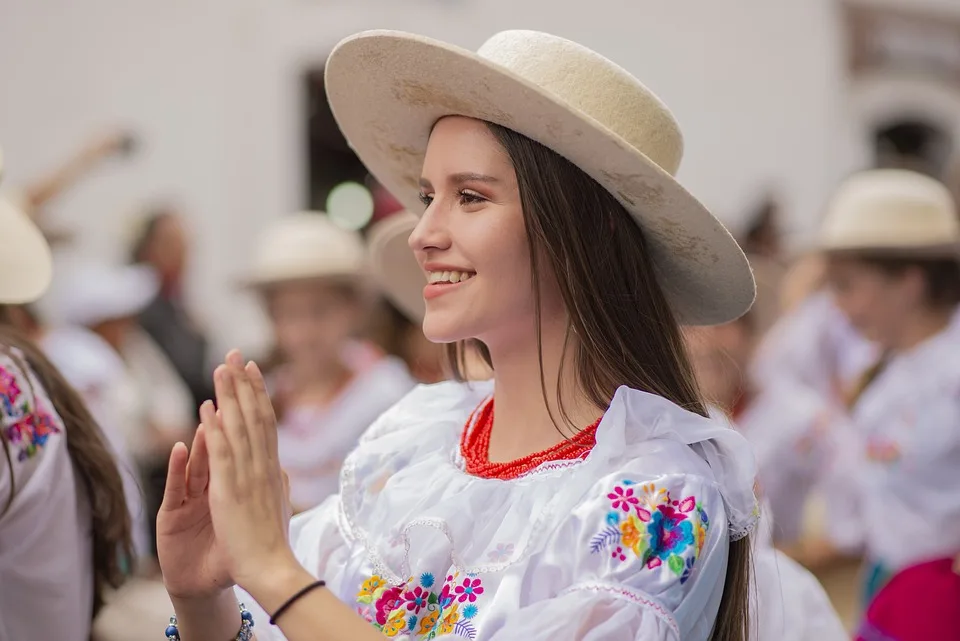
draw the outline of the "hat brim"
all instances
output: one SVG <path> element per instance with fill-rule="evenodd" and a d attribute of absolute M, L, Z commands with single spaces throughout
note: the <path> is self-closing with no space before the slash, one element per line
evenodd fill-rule
<path fill-rule="evenodd" d="M 866 256 L 880 258 L 933 260 L 938 259 L 951 259 L 960 261 L 960 242 L 945 242 L 926 245 L 910 246 L 891 246 L 867 244 L 823 245 L 818 249 L 823 255 L 838 257 L 851 257 Z"/>
<path fill-rule="evenodd" d="M 446 116 L 464 116 L 498 124 L 537 141 L 574 163 L 614 195 L 644 230 L 659 281 L 680 323 L 707 325 L 727 322 L 745 314 L 754 300 L 755 288 L 750 266 L 738 244 L 720 222 L 672 176 L 604 125 L 516 74 L 469 51 L 420 36 L 390 31 L 368 31 L 343 40 L 332 52 L 326 65 L 325 82 L 332 111 L 348 142 L 370 171 L 408 210 L 419 211 L 419 178 L 428 141 L 435 122 Z"/>
<path fill-rule="evenodd" d="M 428 282 L 408 244 L 408 239 L 417 224 L 417 217 L 407 212 L 401 212 L 390 216 L 370 229 L 368 242 L 371 270 L 374 279 L 387 298 L 393 304 L 412 322 L 421 323 L 425 315 L 425 303 L 422 291 Z"/>
<path fill-rule="evenodd" d="M 0 304 L 24 304 L 36 301 L 43 295 L 51 283 L 53 270 L 51 249 L 40 230 L 27 215 L 5 200 L 0 199 L 0 227 L 3 231 L 5 241 L 3 249 L 0 253 Z"/>

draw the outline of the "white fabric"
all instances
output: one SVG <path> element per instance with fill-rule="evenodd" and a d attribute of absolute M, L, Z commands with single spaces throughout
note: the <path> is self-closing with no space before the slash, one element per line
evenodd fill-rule
<path fill-rule="evenodd" d="M 111 389 L 122 386 L 128 375 L 125 365 L 117 353 L 98 335 L 84 328 L 65 326 L 48 330 L 40 341 L 41 348 L 71 386 L 78 392 L 102 430 L 114 451 L 123 481 L 127 504 L 133 525 L 133 541 L 136 554 L 141 557 L 150 554 L 149 526 L 139 474 L 127 438 L 127 426 L 124 422 L 125 418 L 121 412 L 122 406 L 111 402 Z"/>
<path fill-rule="evenodd" d="M 122 349 L 122 355 L 130 375 L 135 383 L 143 412 L 150 427 L 182 436 L 184 431 L 188 432 L 198 424 L 197 410 L 189 389 L 168 357 L 152 338 L 139 325 L 130 329 Z M 164 451 L 158 454 L 164 459 L 170 452 Z"/>
<path fill-rule="evenodd" d="M 160 286 L 159 279 L 152 267 L 144 265 L 122 265 L 90 264 L 78 263 L 59 271 L 58 276 L 49 294 L 49 303 L 53 315 L 58 323 L 91 327 L 105 321 L 133 317 L 140 313 L 156 296 Z"/>
<path fill-rule="evenodd" d="M 402 361 L 392 358 L 379 358 L 375 364 L 357 370 L 353 379 L 332 403 L 323 408 L 292 406 L 286 410 L 278 432 L 280 462 L 289 477 L 291 502 L 297 509 L 308 509 L 316 506 L 338 491 L 340 471 L 343 461 L 356 446 L 360 437 L 378 417 L 408 393 L 416 385 Z"/>
<path fill-rule="evenodd" d="M 4 430 L 12 462 L 12 475 L 5 458 L 0 458 L 0 511 L 6 506 L 12 487 L 15 491 L 8 511 L 0 517 L 0 641 L 52 640 L 63 641 L 87 641 L 89 637 L 93 600 L 92 536 L 89 510 L 69 457 L 63 424 L 35 376 L 25 371 L 6 353 L 0 353 L 0 429 Z"/>
<path fill-rule="evenodd" d="M 782 317 L 762 340 L 751 368 L 751 378 L 759 388 L 788 376 L 827 398 L 841 400 L 840 391 L 856 381 L 859 375 L 875 362 L 879 355 L 877 348 L 859 335 L 835 305 L 829 292 L 823 290 L 813 295 L 794 311 Z"/>
<path fill-rule="evenodd" d="M 804 568 L 787 557 L 772 546 L 772 522 L 766 500 L 760 521 L 755 531 L 750 603 L 750 641 L 848 641 L 849 636 L 823 588 L 814 576 Z"/>
<path fill-rule="evenodd" d="M 960 340 L 953 328 L 949 328 L 910 351 L 894 358 L 864 393 L 854 409 L 853 417 L 864 443 L 862 475 L 863 513 L 865 541 L 868 555 L 892 571 L 923 561 L 957 554 L 960 550 Z"/>
<path fill-rule="evenodd" d="M 845 412 L 826 398 L 798 381 L 785 377 L 767 384 L 737 420 L 738 428 L 753 446 L 756 455 L 761 493 L 769 503 L 775 541 L 792 543 L 801 537 L 803 524 L 804 507 L 811 493 L 821 489 L 821 480 L 831 473 L 836 453 L 835 431 L 852 429 L 845 417 Z M 855 489 L 845 488 L 846 493 L 855 493 Z M 835 492 L 839 489 L 832 486 L 831 491 Z"/>
<path fill-rule="evenodd" d="M 754 473 L 752 455 L 746 441 L 727 425 L 689 413 L 661 398 L 621 387 L 596 431 L 597 445 L 583 461 L 546 463 L 518 480 L 506 481 L 478 478 L 464 472 L 458 444 L 469 414 L 493 391 L 491 382 L 467 385 L 448 383 L 418 388 L 373 424 L 343 467 L 341 494 L 293 520 L 291 542 L 305 568 L 326 580 L 331 591 L 390 635 L 411 624 L 413 637 L 470 638 L 476 641 L 650 639 L 707 640 L 722 596 L 730 538 L 751 528 L 759 513 L 752 492 Z M 260 641 L 284 639 L 276 628 L 257 626 Z M 256 621 L 267 621 L 267 614 L 255 608 Z M 240 598 L 252 607 L 252 599 L 240 591 Z M 392 602 L 397 585 L 401 602 Z M 416 599 L 426 596 L 422 609 Z"/>

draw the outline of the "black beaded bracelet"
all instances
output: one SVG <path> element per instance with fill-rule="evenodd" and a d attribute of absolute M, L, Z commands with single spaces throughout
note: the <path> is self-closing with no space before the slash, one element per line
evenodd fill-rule
<path fill-rule="evenodd" d="M 323 587 L 327 584 L 322 580 L 318 580 L 308 585 L 300 590 L 287 600 L 276 612 L 270 619 L 270 624 L 275 626 L 277 620 L 281 616 L 297 601 L 304 596 L 315 589 Z"/>

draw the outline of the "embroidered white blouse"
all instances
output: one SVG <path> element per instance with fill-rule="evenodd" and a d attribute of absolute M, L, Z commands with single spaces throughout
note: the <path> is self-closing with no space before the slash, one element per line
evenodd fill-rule
<path fill-rule="evenodd" d="M 892 571 L 923 561 L 957 554 L 960 550 L 960 340 L 953 326 L 909 351 L 894 358 L 862 395 L 852 414 L 862 440 L 863 464 L 861 478 L 865 548 L 869 556 Z"/>
<path fill-rule="evenodd" d="M 68 453 L 64 426 L 36 377 L 7 354 L 0 350 L 0 427 L 4 432 L 10 466 L 5 457 L 0 458 L 0 595 L 0 641 L 21 641 L 32 639 L 67 641 L 87 641 L 90 633 L 93 594 L 92 539 L 89 511 L 84 492 L 77 480 Z M 24 362 L 17 351 L 17 361 Z"/>
<path fill-rule="evenodd" d="M 492 392 L 492 382 L 469 384 L 445 383 L 417 388 L 372 426 L 343 466 L 340 494 L 293 520 L 290 538 L 300 562 L 328 584 L 329 589 L 387 636 L 501 641 L 634 639 L 707 640 L 720 604 L 730 539 L 744 535 L 756 522 L 758 511 L 752 489 L 755 469 L 747 442 L 726 424 L 687 412 L 662 398 L 626 388 L 619 389 L 597 430 L 594 450 L 583 460 L 548 463 L 511 482 L 466 475 L 459 452 L 460 439 L 471 412 Z M 265 623 L 269 618 L 241 591 L 240 598 L 254 611 L 260 641 L 284 639 L 278 630 Z"/>

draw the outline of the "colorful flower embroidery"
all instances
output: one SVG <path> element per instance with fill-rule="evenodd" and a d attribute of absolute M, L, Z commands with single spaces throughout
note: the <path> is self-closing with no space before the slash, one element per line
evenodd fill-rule
<path fill-rule="evenodd" d="M 60 428 L 55 421 L 52 415 L 37 408 L 32 407 L 28 398 L 24 396 L 15 376 L 10 372 L 0 366 L 0 406 L 9 424 L 1 425 L 10 444 L 17 448 L 17 461 L 23 461 L 33 457 L 45 446 L 50 436 L 60 432 Z"/>
<path fill-rule="evenodd" d="M 390 587 L 382 577 L 374 575 L 363 582 L 356 596 L 359 614 L 389 637 L 404 636 L 431 639 L 443 634 L 452 634 L 474 640 L 477 632 L 472 620 L 478 615 L 479 609 L 475 603 L 484 592 L 482 580 L 474 576 L 467 576 L 461 580 L 459 573 L 448 575 L 439 593 L 433 590 L 436 582 L 432 574 L 424 573 L 417 579 L 411 578 L 401 585 Z"/>
<path fill-rule="evenodd" d="M 595 554 L 610 549 L 611 559 L 625 563 L 628 551 L 650 570 L 666 565 L 684 584 L 693 574 L 695 562 L 703 548 L 710 524 L 708 515 L 693 495 L 677 501 L 671 498 L 670 492 L 651 483 L 638 486 L 632 481 L 624 481 L 606 496 L 610 501 L 610 510 L 605 517 L 605 526 L 591 541 L 591 552 Z"/>

